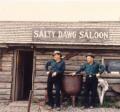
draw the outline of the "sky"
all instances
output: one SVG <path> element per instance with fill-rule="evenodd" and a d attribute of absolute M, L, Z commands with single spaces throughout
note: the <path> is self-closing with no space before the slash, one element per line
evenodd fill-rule
<path fill-rule="evenodd" d="M 120 21 L 120 0 L 0 0 L 0 21 Z"/>

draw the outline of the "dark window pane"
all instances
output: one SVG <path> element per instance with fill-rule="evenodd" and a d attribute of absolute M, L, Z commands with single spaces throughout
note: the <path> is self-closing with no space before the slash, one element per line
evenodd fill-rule
<path fill-rule="evenodd" d="M 105 59 L 104 61 L 106 69 L 106 70 L 109 74 L 111 71 L 119 71 L 120 73 L 120 59 Z"/>

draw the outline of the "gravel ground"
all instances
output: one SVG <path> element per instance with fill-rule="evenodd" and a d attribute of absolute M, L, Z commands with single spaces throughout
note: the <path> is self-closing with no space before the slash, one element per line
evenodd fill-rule
<path fill-rule="evenodd" d="M 25 102 L 13 102 L 9 104 L 5 104 L 1 103 L 0 106 L 0 112 L 27 112 L 27 108 L 28 104 L 25 100 Z M 76 107 L 74 108 L 71 106 L 67 106 L 69 107 L 63 107 L 61 111 L 62 112 L 120 112 L 120 109 L 114 108 L 101 108 L 87 109 L 82 110 L 80 107 Z M 30 111 L 31 112 L 57 112 L 55 109 L 51 110 L 49 110 L 45 109 L 45 106 L 40 106 L 40 108 L 39 110 L 39 105 L 35 104 L 32 104 Z"/>

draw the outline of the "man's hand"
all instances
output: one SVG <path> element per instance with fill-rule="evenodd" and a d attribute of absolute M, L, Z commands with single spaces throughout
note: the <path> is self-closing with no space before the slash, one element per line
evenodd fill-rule
<path fill-rule="evenodd" d="M 49 75 L 50 73 L 50 71 L 47 71 L 46 74 Z"/>
<path fill-rule="evenodd" d="M 75 76 L 76 74 L 76 72 L 74 72 L 70 75 Z"/>
<path fill-rule="evenodd" d="M 54 72 L 52 73 L 52 77 L 54 77 L 58 74 L 55 72 Z"/>
<path fill-rule="evenodd" d="M 100 77 L 100 73 L 97 73 L 96 76 L 98 79 Z"/>

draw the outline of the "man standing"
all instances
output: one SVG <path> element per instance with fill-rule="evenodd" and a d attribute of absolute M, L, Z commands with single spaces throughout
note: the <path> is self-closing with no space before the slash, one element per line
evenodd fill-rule
<path fill-rule="evenodd" d="M 84 87 L 85 91 L 84 90 L 85 96 L 83 104 L 84 102 L 84 108 L 88 108 L 88 107 L 92 108 L 94 107 L 96 102 L 95 101 L 97 93 L 97 89 L 98 81 L 97 77 L 99 77 L 101 73 L 102 74 L 104 71 L 104 66 L 101 65 L 94 61 L 94 55 L 90 53 L 91 54 L 89 54 L 86 56 L 87 62 L 83 64 L 77 72 L 73 73 L 73 75 L 78 74 L 83 71 L 85 72 L 86 79 L 85 82 L 85 89 Z"/>
<path fill-rule="evenodd" d="M 56 109 L 57 110 L 59 111 L 60 109 L 60 98 L 61 84 L 61 80 L 65 70 L 65 63 L 62 58 L 62 55 L 60 51 L 54 51 L 53 55 L 53 59 L 47 62 L 46 66 L 45 67 L 45 68 L 47 72 L 48 77 L 47 84 L 48 101 L 49 109 L 52 109 L 54 106 L 55 103 Z M 55 86 L 55 100 L 53 97 L 53 92 L 52 94 L 53 87 L 53 83 Z"/>

